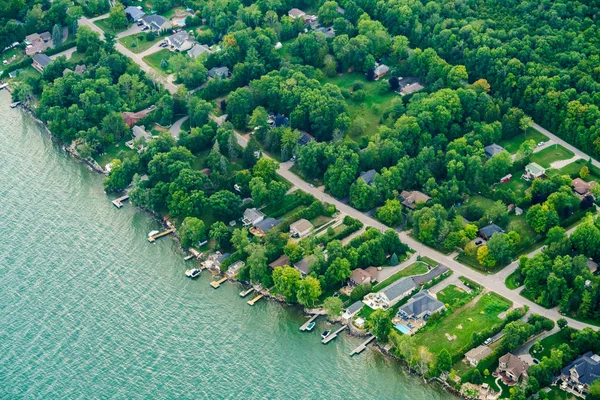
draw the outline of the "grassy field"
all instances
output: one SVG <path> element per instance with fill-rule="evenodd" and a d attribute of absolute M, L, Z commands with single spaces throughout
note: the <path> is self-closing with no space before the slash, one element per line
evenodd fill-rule
<path fill-rule="evenodd" d="M 171 67 L 168 64 L 169 57 L 170 58 L 176 54 L 166 49 L 162 49 L 162 50 L 147 56 L 143 58 L 143 62 L 144 61 L 153 68 L 156 72 L 160 74 L 165 75 L 172 73 Z M 167 65 L 166 69 L 161 67 L 162 59 L 167 60 Z"/>
<path fill-rule="evenodd" d="M 2 71 L 8 68 L 14 64 L 18 63 L 25 59 L 26 57 L 25 53 L 24 52 L 21 48 L 17 47 L 6 51 L 2 53 L 1 59 L 4 61 L 5 60 L 9 60 L 14 56 L 15 58 L 9 64 L 5 65 L 1 63 L 0 64 L 0 71 Z"/>
<path fill-rule="evenodd" d="M 553 387 L 548 394 L 548 399 L 551 400 L 574 400 L 579 398 L 558 388 L 559 387 Z"/>
<path fill-rule="evenodd" d="M 505 283 L 508 288 L 512 290 L 516 289 L 521 286 L 517 284 L 514 273 L 509 274 L 505 280 Z"/>
<path fill-rule="evenodd" d="M 573 157 L 574 153 L 567 149 L 559 145 L 553 145 L 551 146 L 531 155 L 530 158 L 530 162 L 534 162 L 540 165 L 545 168 L 549 168 L 551 164 L 556 161 L 569 159 Z"/>
<path fill-rule="evenodd" d="M 461 301 L 468 299 L 471 295 L 461 288 L 451 284 L 436 294 L 437 299 L 445 304 L 449 305 L 451 307 Z"/>
<path fill-rule="evenodd" d="M 533 139 L 536 143 L 549 140 L 546 136 L 536 130 L 530 127 L 525 134 L 521 134 L 509 139 L 503 139 L 497 143 L 510 153 L 515 154 L 518 150 L 521 144 L 527 140 Z"/>
<path fill-rule="evenodd" d="M 564 332 L 560 331 L 544 338 L 540 342 L 543 348 L 539 353 L 535 353 L 532 346 L 530 350 L 531 356 L 540 360 L 544 357 L 548 356 L 549 357 L 552 349 L 558 348 L 561 344 L 565 343 L 569 344 L 571 342 L 565 336 Z"/>
<path fill-rule="evenodd" d="M 398 98 L 400 96 L 391 91 L 381 94 L 379 81 L 367 81 L 364 75 L 359 73 L 353 72 L 354 73 L 341 74 L 333 78 L 325 78 L 321 83 L 332 83 L 344 90 L 352 91 L 352 88 L 355 82 L 359 82 L 363 84 L 365 93 L 365 100 L 355 101 L 351 98 L 346 100 L 351 119 L 353 120 L 358 117 L 362 118 L 366 122 L 367 127 L 363 135 L 352 138 L 358 140 L 362 136 L 368 136 L 376 133 L 380 124 L 380 116 L 391 106 L 393 98 Z"/>
<path fill-rule="evenodd" d="M 419 275 L 427 273 L 428 269 L 427 264 L 423 262 L 418 261 L 408 266 L 397 272 L 388 278 L 374 286 L 373 289 L 374 292 L 379 291 L 383 289 L 401 278 L 415 275 Z"/>
<path fill-rule="evenodd" d="M 146 50 L 159 41 L 163 38 L 159 36 L 155 36 L 152 40 L 148 41 L 145 32 L 128 36 L 118 39 L 119 42 L 132 52 L 137 54 Z"/>
<path fill-rule="evenodd" d="M 106 19 L 102 19 L 94 21 L 95 26 L 96 25 L 105 32 L 111 34 L 115 35 L 126 30 L 130 26 L 128 26 L 121 28 L 115 29 L 111 26 L 110 26 L 108 22 L 108 18 L 104 18 Z"/>
<path fill-rule="evenodd" d="M 443 318 L 435 324 L 426 326 L 414 336 L 415 344 L 426 346 L 434 354 L 438 353 L 443 349 L 447 349 L 451 355 L 455 355 L 463 351 L 470 342 L 473 333 L 489 329 L 492 326 L 501 322 L 499 314 L 509 309 L 512 304 L 511 302 L 494 293 L 487 293 L 477 300 L 469 303 Z M 448 340 L 446 334 L 457 337 L 455 340 Z"/>
<path fill-rule="evenodd" d="M 531 186 L 531 182 L 526 181 L 519 176 L 515 174 L 512 179 L 507 182 L 493 186 L 497 190 L 513 190 L 514 193 L 518 195 L 516 197 L 524 195 L 525 190 L 526 190 Z"/>
<path fill-rule="evenodd" d="M 583 159 L 579 159 L 571 163 L 560 169 L 552 169 L 547 172 L 547 176 L 560 175 L 568 175 L 572 178 L 580 177 L 579 176 L 580 171 L 583 166 L 588 166 L 589 171 L 589 175 L 583 180 L 588 181 L 596 181 L 600 180 L 600 171 L 593 167 L 588 165 L 587 161 Z"/>
<path fill-rule="evenodd" d="M 120 142 L 112 145 L 106 149 L 104 153 L 95 157 L 95 160 L 104 168 L 106 164 L 110 163 L 114 159 L 118 158 L 117 155 L 122 152 L 123 152 L 129 155 L 136 153 L 125 145 L 126 140 L 127 142 L 131 138 L 127 137 Z"/>

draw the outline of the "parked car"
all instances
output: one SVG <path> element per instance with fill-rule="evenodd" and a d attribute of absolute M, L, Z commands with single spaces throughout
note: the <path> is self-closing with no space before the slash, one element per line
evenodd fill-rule
<path fill-rule="evenodd" d="M 492 343 L 492 339 L 490 338 L 489 338 L 484 341 L 484 345 L 486 345 L 486 346 Z"/>
<path fill-rule="evenodd" d="M 542 141 L 538 143 L 537 146 L 538 147 L 540 147 L 544 145 L 545 143 L 546 142 Z"/>
<path fill-rule="evenodd" d="M 479 239 L 475 241 L 475 245 L 479 246 L 484 242 L 480 239 Z"/>

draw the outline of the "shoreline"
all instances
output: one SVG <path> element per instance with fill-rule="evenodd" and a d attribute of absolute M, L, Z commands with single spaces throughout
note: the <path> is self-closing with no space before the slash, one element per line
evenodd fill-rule
<path fill-rule="evenodd" d="M 53 142 L 59 144 L 66 153 L 74 158 L 79 162 L 85 165 L 92 171 L 100 175 L 106 176 L 108 174 L 94 161 L 94 163 L 79 156 L 76 151 L 71 146 L 67 146 L 61 139 L 57 138 L 43 121 L 39 119 L 33 110 L 25 104 L 17 106 L 42 127 L 44 131 L 48 134 Z M 456 397 L 468 399 L 453 388 L 439 378 L 425 379 L 416 371 L 410 368 L 407 363 L 394 355 L 387 349 L 375 340 L 374 347 L 382 356 L 399 364 L 404 371 L 409 375 L 421 378 L 426 385 L 435 386 Z M 306 316 L 311 315 L 305 307 L 300 307 L 294 303 L 290 303 L 273 295 L 269 292 L 265 290 L 264 295 L 266 299 L 280 304 L 298 309 L 302 315 Z M 147 213 L 158 222 L 161 227 L 165 228 L 169 227 L 162 217 L 155 212 L 141 207 L 131 205 L 137 209 Z M 368 336 L 368 332 L 362 332 L 351 326 L 349 326 L 345 333 L 356 338 L 363 338 Z M 172 235 L 173 240 L 177 241 L 180 252 L 185 255 L 189 252 L 181 246 L 181 241 L 177 231 L 175 230 Z M 228 278 L 227 281 L 241 286 L 253 286 L 249 283 L 240 281 L 234 278 Z M 327 321 L 333 325 L 341 322 L 338 320 L 331 320 L 324 314 Z M 213 276 L 224 276 L 223 272 L 210 271 Z M 107 197 L 108 193 L 104 192 Z"/>

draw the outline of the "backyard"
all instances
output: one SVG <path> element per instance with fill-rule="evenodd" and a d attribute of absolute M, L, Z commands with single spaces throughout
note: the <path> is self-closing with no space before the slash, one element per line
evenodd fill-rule
<path fill-rule="evenodd" d="M 9 63 L 5 65 L 0 63 L 0 72 L 19 62 L 26 58 L 24 51 L 19 47 L 15 47 L 15 48 L 2 52 L 2 61 L 6 60 Z"/>
<path fill-rule="evenodd" d="M 530 127 L 525 134 L 521 134 L 508 139 L 503 139 L 497 143 L 511 154 L 515 154 L 519 149 L 520 145 L 524 142 L 528 140 L 533 140 L 537 143 L 549 140 L 546 136 L 536 130 Z"/>
<path fill-rule="evenodd" d="M 451 307 L 457 304 L 465 301 L 471 297 L 471 294 L 468 293 L 463 289 L 452 284 L 451 284 L 436 294 L 437 299 L 443 303 Z"/>
<path fill-rule="evenodd" d="M 161 36 L 153 36 L 151 37 L 145 33 L 139 33 L 132 35 L 123 37 L 118 40 L 121 44 L 134 53 L 139 53 L 144 51 L 148 49 L 153 45 L 163 39 Z"/>
<path fill-rule="evenodd" d="M 152 67 L 156 72 L 160 74 L 165 75 L 172 73 L 172 69 L 170 67 L 168 60 L 176 54 L 166 49 L 162 49 L 162 50 L 147 56 L 142 60 Z M 167 63 L 166 68 L 163 68 L 162 65 L 164 59 Z"/>
<path fill-rule="evenodd" d="M 94 21 L 94 24 L 98 26 L 100 28 L 105 32 L 113 35 L 117 35 L 117 34 L 126 30 L 130 26 L 127 26 L 122 28 L 114 29 L 108 22 L 108 18 L 98 20 Z"/>

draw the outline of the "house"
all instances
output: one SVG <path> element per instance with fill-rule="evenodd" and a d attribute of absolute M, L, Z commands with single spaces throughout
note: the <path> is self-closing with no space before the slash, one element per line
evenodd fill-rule
<path fill-rule="evenodd" d="M 302 276 L 307 276 L 310 272 L 310 267 L 316 260 L 316 256 L 314 255 L 309 255 L 298 262 L 293 264 L 294 268 L 295 268 L 300 272 Z"/>
<path fill-rule="evenodd" d="M 423 87 L 420 83 L 411 83 L 406 85 L 402 87 L 400 93 L 402 96 L 414 93 L 424 89 L 424 85 Z"/>
<path fill-rule="evenodd" d="M 223 66 L 225 67 L 215 67 L 211 68 L 208 72 L 209 77 L 212 78 L 218 77 L 222 79 L 226 79 L 229 75 L 229 71 L 228 67 Z"/>
<path fill-rule="evenodd" d="M 153 135 L 149 132 L 145 130 L 145 126 L 141 126 L 135 125 L 132 129 L 132 133 L 134 140 L 137 140 L 143 138 L 147 141 L 153 139 Z"/>
<path fill-rule="evenodd" d="M 52 37 L 49 31 L 47 31 L 40 33 L 40 39 L 41 39 L 46 43 L 51 43 Z"/>
<path fill-rule="evenodd" d="M 368 271 L 361 268 L 356 268 L 352 273 L 349 278 L 349 283 L 354 286 L 362 285 L 363 284 L 372 283 L 376 278 L 376 273 L 374 278 Z"/>
<path fill-rule="evenodd" d="M 45 68 L 45 67 L 49 65 L 52 61 L 47 55 L 40 53 L 33 55 L 33 61 L 32 66 L 42 74 Z"/>
<path fill-rule="evenodd" d="M 357 314 L 362 308 L 365 304 L 363 302 L 359 300 L 352 304 L 346 309 L 342 315 L 342 319 L 344 323 L 349 323 L 349 322 L 353 316 Z"/>
<path fill-rule="evenodd" d="M 215 258 L 214 263 L 215 265 L 220 268 L 221 264 L 228 258 L 230 257 L 230 253 L 224 253 L 219 255 Z"/>
<path fill-rule="evenodd" d="M 289 118 L 282 114 L 278 113 L 272 120 L 273 125 L 276 127 L 285 127 L 289 126 L 290 122 Z"/>
<path fill-rule="evenodd" d="M 243 216 L 242 221 L 245 227 L 246 226 L 250 226 L 250 225 L 254 226 L 260 222 L 265 218 L 265 214 L 255 208 L 250 208 L 245 210 Z"/>
<path fill-rule="evenodd" d="M 335 36 L 335 31 L 333 27 L 327 27 L 329 28 L 322 27 L 318 27 L 320 28 L 315 29 L 315 33 L 316 32 L 322 33 L 326 38 L 334 38 Z"/>
<path fill-rule="evenodd" d="M 259 222 L 254 226 L 249 229 L 250 233 L 258 237 L 265 237 L 266 233 L 276 226 L 280 224 L 284 219 L 266 218 Z"/>
<path fill-rule="evenodd" d="M 524 177 L 527 179 L 533 179 L 540 178 L 544 176 L 545 176 L 545 172 L 546 170 L 538 164 L 534 162 L 532 162 L 525 167 L 525 172 Z"/>
<path fill-rule="evenodd" d="M 281 267 L 285 266 L 290 265 L 289 259 L 287 255 L 283 254 L 285 255 L 283 255 L 268 265 L 273 269 L 277 267 Z"/>
<path fill-rule="evenodd" d="M 575 194 L 582 198 L 590 194 L 590 188 L 597 184 L 596 183 L 595 181 L 590 182 L 586 182 L 580 178 L 577 178 L 572 181 L 571 185 Z"/>
<path fill-rule="evenodd" d="M 445 310 L 445 305 L 434 297 L 426 290 L 425 290 L 418 293 L 410 299 L 408 303 L 401 307 L 399 311 L 402 316 L 408 318 L 427 320 L 431 314 Z"/>
<path fill-rule="evenodd" d="M 162 16 L 156 14 L 154 15 L 148 15 L 144 16 L 141 20 L 144 26 L 143 30 L 148 29 L 155 32 L 158 32 L 172 28 L 172 24 L 170 20 L 168 20 Z"/>
<path fill-rule="evenodd" d="M 230 279 L 234 278 L 240 270 L 242 268 L 246 265 L 243 261 L 237 261 L 228 267 L 227 272 L 226 270 L 225 276 Z"/>
<path fill-rule="evenodd" d="M 397 281 L 383 290 L 381 293 L 382 299 L 382 303 L 383 308 L 387 308 L 391 307 L 410 294 L 416 287 L 415 283 L 411 277 L 406 277 Z"/>
<path fill-rule="evenodd" d="M 403 199 L 402 204 L 406 207 L 412 210 L 420 203 L 425 203 L 431 199 L 430 197 L 419 191 L 405 191 L 403 190 L 399 196 Z"/>
<path fill-rule="evenodd" d="M 207 53 L 207 54 L 212 52 L 208 46 L 201 44 L 196 44 L 188 51 L 187 55 L 194 59 L 202 55 L 203 54 Z"/>
<path fill-rule="evenodd" d="M 298 140 L 298 144 L 302 146 L 303 146 L 307 145 L 310 141 L 314 140 L 314 137 L 306 132 L 304 131 L 299 131 L 301 134 L 300 138 Z"/>
<path fill-rule="evenodd" d="M 516 208 L 515 206 L 514 212 L 515 210 L 515 215 L 519 216 L 523 214 L 523 209 L 517 206 Z"/>
<path fill-rule="evenodd" d="M 290 225 L 290 236 L 296 238 L 302 238 L 310 234 L 313 229 L 313 226 L 311 222 L 305 219 L 300 219 Z"/>
<path fill-rule="evenodd" d="M 137 22 L 142 19 L 145 15 L 145 13 L 140 6 L 129 6 L 125 8 L 125 13 L 128 19 L 133 22 Z"/>
<path fill-rule="evenodd" d="M 87 68 L 85 64 L 80 64 L 76 65 L 74 72 L 79 75 L 81 75 L 87 71 Z"/>
<path fill-rule="evenodd" d="M 387 65 L 383 64 L 378 64 L 374 71 L 374 80 L 377 80 L 388 74 L 390 71 L 389 67 Z"/>
<path fill-rule="evenodd" d="M 561 370 L 560 380 L 562 380 L 561 389 L 565 390 L 568 389 L 574 390 L 582 394 L 586 394 L 587 393 L 592 382 L 600 377 L 600 356 L 593 354 L 591 351 L 584 354 L 567 366 Z"/>
<path fill-rule="evenodd" d="M 50 33 L 47 31 L 40 34 L 36 33 L 26 36 L 25 41 L 26 46 L 25 53 L 30 56 L 44 51 L 48 48 L 53 46 Z"/>
<path fill-rule="evenodd" d="M 301 18 L 299 17 L 304 17 L 306 14 L 301 10 L 297 8 L 293 8 L 288 11 L 288 16 L 294 19 Z"/>
<path fill-rule="evenodd" d="M 508 353 L 498 359 L 499 363 L 497 371 L 498 374 L 506 384 L 518 383 L 521 377 L 526 378 L 529 367 L 527 363 L 511 353 Z"/>
<path fill-rule="evenodd" d="M 138 121 L 146 117 L 148 114 L 156 109 L 156 106 L 153 105 L 145 109 L 134 113 L 135 112 L 124 112 L 123 111 L 122 116 L 126 124 L 130 127 L 134 126 Z"/>
<path fill-rule="evenodd" d="M 486 240 L 489 240 L 494 234 L 499 233 L 504 233 L 504 230 L 495 224 L 489 224 L 479 230 L 479 236 Z"/>
<path fill-rule="evenodd" d="M 359 179 L 363 180 L 368 186 L 372 186 L 374 179 L 376 175 L 376 169 L 372 169 L 365 172 L 361 172 Z"/>
<path fill-rule="evenodd" d="M 492 349 L 485 345 L 481 345 L 468 351 L 465 355 L 465 362 L 469 363 L 473 367 L 477 366 L 480 361 L 488 356 L 492 353 Z"/>
<path fill-rule="evenodd" d="M 587 259 L 586 263 L 591 273 L 594 274 L 598 271 L 598 264 L 591 259 Z"/>
<path fill-rule="evenodd" d="M 178 51 L 186 51 L 192 48 L 194 42 L 189 36 L 188 31 L 181 31 L 177 33 L 170 36 L 166 38 L 166 40 L 171 50 Z"/>
<path fill-rule="evenodd" d="M 498 154 L 505 150 L 504 148 L 494 143 L 494 144 L 489 145 L 484 147 L 484 151 L 487 158 L 490 158 L 497 154 Z"/>

